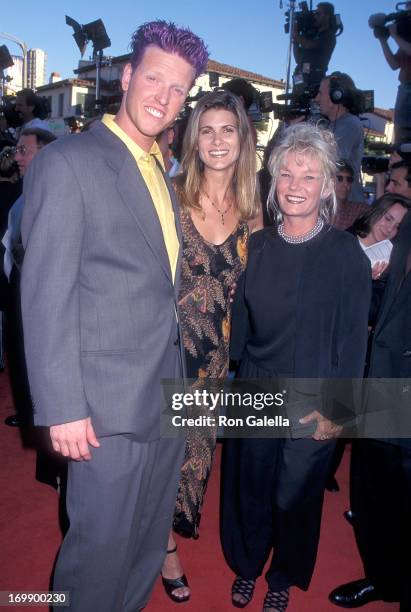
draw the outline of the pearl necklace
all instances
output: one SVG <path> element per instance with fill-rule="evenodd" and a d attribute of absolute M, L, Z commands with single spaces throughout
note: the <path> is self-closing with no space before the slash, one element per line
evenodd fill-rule
<path fill-rule="evenodd" d="M 313 238 L 320 233 L 324 225 L 324 221 L 320 218 L 318 218 L 315 226 L 308 232 L 304 234 L 300 235 L 292 235 L 284 233 L 284 226 L 282 222 L 278 227 L 278 234 L 288 243 L 294 244 L 298 244 L 306 242 Z"/>
<path fill-rule="evenodd" d="M 224 211 L 220 210 L 220 208 L 213 202 L 208 194 L 203 187 L 202 190 L 204 194 L 211 204 L 217 211 L 221 216 L 221 221 L 222 225 L 225 225 L 224 217 L 232 207 L 233 203 L 233 201 L 232 200 Z"/>

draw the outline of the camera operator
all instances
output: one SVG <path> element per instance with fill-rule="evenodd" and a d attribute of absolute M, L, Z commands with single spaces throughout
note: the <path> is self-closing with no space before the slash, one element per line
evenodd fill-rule
<path fill-rule="evenodd" d="M 349 75 L 341 72 L 334 72 L 321 81 L 320 88 L 315 100 L 319 103 L 321 114 L 329 120 L 329 129 L 333 132 L 337 142 L 340 158 L 347 161 L 354 171 L 354 180 L 351 193 L 352 199 L 357 202 L 365 202 L 360 177 L 361 162 L 364 152 L 364 138 L 363 127 L 357 115 L 363 110 L 363 95 L 357 88 Z"/>
<path fill-rule="evenodd" d="M 37 128 L 48 131 L 52 131 L 49 123 L 45 120 L 47 115 L 42 99 L 34 93 L 33 89 L 23 89 L 17 93 L 15 107 L 16 111 L 23 123 L 21 130 L 32 128 Z"/>
<path fill-rule="evenodd" d="M 386 187 L 386 192 L 391 193 L 399 194 L 411 199 L 411 159 L 394 162 L 391 166 L 390 174 L 388 183 Z"/>
<path fill-rule="evenodd" d="M 411 37 L 405 39 L 402 35 L 404 30 L 411 32 L 411 2 L 407 2 L 406 7 L 408 14 L 406 18 L 401 21 L 402 25 L 401 30 L 395 22 L 387 28 L 383 27 L 378 27 L 374 28 L 374 34 L 379 41 L 385 58 L 392 70 L 400 69 L 398 77 L 400 83 L 395 104 L 394 118 L 395 130 L 395 139 L 397 143 L 406 140 L 411 140 Z M 394 54 L 388 43 L 388 38 L 391 36 L 398 46 L 398 51 Z"/>
<path fill-rule="evenodd" d="M 328 2 L 320 2 L 314 14 L 313 23 L 313 30 L 303 31 L 299 28 L 299 19 L 294 20 L 293 39 L 293 43 L 294 57 L 297 64 L 294 72 L 294 76 L 301 74 L 304 80 L 304 85 L 313 88 L 317 88 L 327 71 L 330 59 L 336 44 L 336 27 L 334 11 L 334 5 Z"/>
<path fill-rule="evenodd" d="M 407 162 L 402 165 L 411 165 L 411 157 L 410 153 L 405 153 L 400 150 L 396 149 L 391 153 L 388 163 L 388 168 L 383 171 L 372 171 L 364 169 L 365 172 L 369 174 L 373 174 L 373 176 L 376 188 L 376 198 L 380 197 L 385 193 L 388 186 L 390 184 L 389 190 L 392 192 L 392 186 L 399 184 L 401 189 L 400 193 L 406 197 L 411 198 L 411 192 L 404 193 L 403 191 L 406 186 L 402 176 L 402 171 L 399 172 L 394 169 L 394 177 L 393 181 L 390 181 L 392 167 L 399 162 Z M 399 174 L 399 179 L 396 178 Z"/>

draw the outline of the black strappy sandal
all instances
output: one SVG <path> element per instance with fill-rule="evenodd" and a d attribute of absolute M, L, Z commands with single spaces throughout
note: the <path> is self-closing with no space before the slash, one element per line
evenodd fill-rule
<path fill-rule="evenodd" d="M 276 612 L 286 612 L 288 606 L 289 600 L 289 589 L 277 592 L 270 590 L 268 590 L 264 599 L 263 608 L 263 612 L 265 612 L 269 609 L 272 609 Z"/>
<path fill-rule="evenodd" d="M 253 579 L 247 579 L 237 576 L 232 586 L 232 605 L 238 608 L 243 608 L 247 606 L 250 602 L 253 596 L 256 581 Z M 239 595 L 245 600 L 244 602 L 234 599 L 234 595 Z"/>
<path fill-rule="evenodd" d="M 161 576 L 163 585 L 166 593 L 170 599 L 176 603 L 182 603 L 188 601 L 190 598 L 191 594 L 181 597 L 178 596 L 173 593 L 176 589 L 185 587 L 190 588 L 185 574 L 176 579 L 165 578 L 164 576 Z M 177 550 L 177 545 L 173 549 L 167 550 L 167 554 L 174 554 Z"/>

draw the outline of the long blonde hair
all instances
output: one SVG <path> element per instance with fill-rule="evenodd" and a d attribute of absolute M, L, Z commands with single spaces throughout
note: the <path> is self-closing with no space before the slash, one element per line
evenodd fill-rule
<path fill-rule="evenodd" d="M 236 209 L 241 219 L 245 220 L 255 217 L 261 209 L 256 173 L 256 152 L 247 116 L 242 103 L 237 96 L 229 92 L 222 90 L 205 94 L 198 102 L 190 117 L 184 137 L 181 167 L 182 172 L 177 181 L 177 188 L 183 207 L 203 213 L 200 203 L 200 187 L 204 170 L 204 165 L 199 156 L 198 149 L 199 127 L 201 115 L 209 109 L 221 109 L 231 111 L 237 117 L 240 143 L 240 153 L 235 167 L 232 187 L 235 195 Z"/>

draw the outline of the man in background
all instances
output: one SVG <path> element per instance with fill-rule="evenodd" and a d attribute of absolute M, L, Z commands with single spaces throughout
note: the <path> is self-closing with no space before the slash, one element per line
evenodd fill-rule
<path fill-rule="evenodd" d="M 337 166 L 336 184 L 337 212 L 332 224 L 336 228 L 344 230 L 350 227 L 355 221 L 359 217 L 367 211 L 368 207 L 367 203 L 356 202 L 352 201 L 351 192 L 354 179 L 354 170 L 346 161 L 340 160 Z"/>
<path fill-rule="evenodd" d="M 386 187 L 386 192 L 399 194 L 411 199 L 411 159 L 394 162 L 391 166 L 388 183 Z"/>
<path fill-rule="evenodd" d="M 326 2 L 319 2 L 314 15 L 314 33 L 310 36 L 308 32 L 300 32 L 297 18 L 294 22 L 293 39 L 293 48 L 296 65 L 294 73 L 294 83 L 298 87 L 294 91 L 298 94 L 298 90 L 307 87 L 313 90 L 313 96 L 318 90 L 318 86 L 328 70 L 328 65 L 336 44 L 336 30 L 334 10 L 333 4 Z M 296 81 L 301 81 L 300 87 Z"/>
<path fill-rule="evenodd" d="M 13 427 L 28 425 L 32 422 L 32 407 L 25 360 L 21 311 L 20 284 L 20 275 L 23 258 L 23 250 L 21 240 L 21 221 L 24 205 L 24 198 L 22 194 L 15 202 L 9 211 L 7 230 L 2 239 L 2 243 L 5 249 L 3 268 L 9 284 L 8 298 L 6 308 L 6 319 L 5 332 L 10 380 L 16 414 L 6 417 L 5 424 Z M 50 132 L 37 128 L 26 128 L 21 134 L 16 147 L 14 157 L 19 169 L 19 173 L 24 183 L 24 177 L 34 158 L 42 148 L 54 141 L 56 137 Z"/>
<path fill-rule="evenodd" d="M 360 180 L 361 163 L 364 152 L 364 139 L 363 128 L 358 115 L 362 110 L 363 98 L 361 92 L 357 90 L 353 81 L 347 74 L 340 72 L 335 72 L 321 80 L 319 92 L 315 100 L 319 103 L 321 114 L 329 120 L 329 128 L 333 133 L 336 139 L 340 158 L 347 161 L 354 171 L 354 180 L 351 192 L 352 199 L 357 202 L 364 202 L 363 190 Z"/>
<path fill-rule="evenodd" d="M 388 279 L 375 326 L 369 360 L 368 389 L 375 392 L 366 394 L 364 422 L 360 440 L 353 440 L 351 475 L 351 507 L 355 514 L 354 526 L 357 544 L 364 567 L 364 578 L 341 585 L 332 591 L 329 597 L 332 603 L 343 608 L 358 608 L 374 600 L 400 601 L 400 612 L 409 612 L 411 608 L 411 591 L 409 558 L 411 543 L 411 439 L 411 419 L 409 415 L 409 380 L 411 376 L 411 213 L 408 212 L 401 225 L 391 257 Z M 405 424 L 398 419 L 401 414 L 405 417 Z"/>
<path fill-rule="evenodd" d="M 406 2 L 406 8 L 408 15 L 401 18 L 399 22 L 392 24 L 389 28 L 381 27 L 374 29 L 374 34 L 379 40 L 385 59 L 392 70 L 399 70 L 398 78 L 400 83 L 398 90 L 395 106 L 394 116 L 395 132 L 395 139 L 397 143 L 411 141 L 411 35 L 411 2 Z M 398 50 L 394 54 L 389 45 L 388 40 L 391 36 L 398 46 Z"/>
<path fill-rule="evenodd" d="M 45 119 L 46 115 L 43 107 L 42 100 L 30 89 L 23 89 L 17 93 L 16 98 L 15 109 L 18 115 L 23 122 L 21 130 L 32 128 L 38 128 L 43 130 L 50 131 L 50 125 Z"/>

